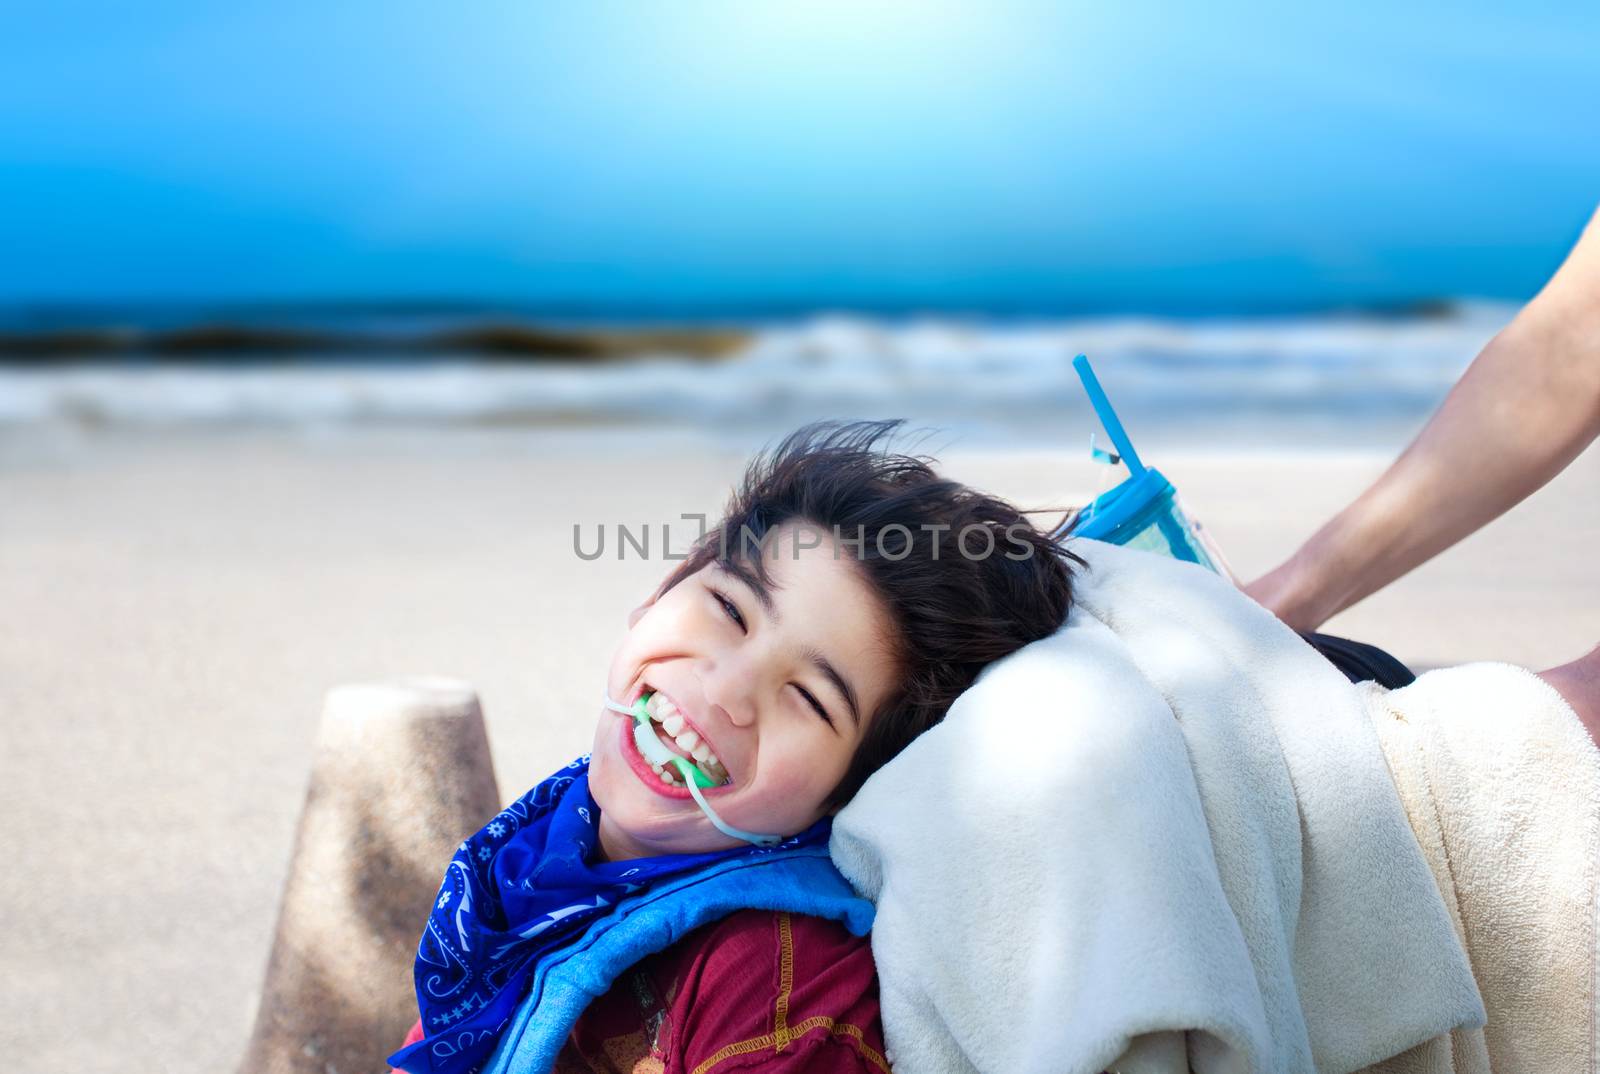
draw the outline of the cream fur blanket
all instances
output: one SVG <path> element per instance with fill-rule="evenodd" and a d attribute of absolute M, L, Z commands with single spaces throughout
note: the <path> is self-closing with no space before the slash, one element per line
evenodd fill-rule
<path fill-rule="evenodd" d="M 1348 1072 L 1387 1060 L 1383 1071 L 1450 1071 L 1452 1036 L 1470 1044 L 1486 1017 L 1459 930 L 1467 914 L 1458 895 L 1443 896 L 1422 846 L 1385 760 L 1373 706 L 1399 697 L 1350 686 L 1316 651 L 1222 581 L 1198 568 L 1096 542 L 1076 541 L 1091 568 L 1079 574 L 1075 608 L 1060 632 L 989 668 L 946 719 L 875 776 L 835 821 L 833 851 L 842 872 L 879 906 L 873 935 L 890 1057 L 900 1071 L 1047 1071 Z M 1593 910 L 1592 892 L 1564 876 L 1562 897 Z"/>
<path fill-rule="evenodd" d="M 1500 664 L 1476 664 L 1426 673 L 1410 686 L 1392 693 L 1370 684 L 1361 687 L 1408 817 L 1467 950 L 1489 1017 L 1483 1030 L 1459 1030 L 1377 1068 L 1385 1074 L 1590 1074 L 1600 1067 L 1596 1012 L 1596 943 L 1597 875 L 1600 871 L 1600 753 L 1564 699 L 1538 677 L 1521 668 Z"/>

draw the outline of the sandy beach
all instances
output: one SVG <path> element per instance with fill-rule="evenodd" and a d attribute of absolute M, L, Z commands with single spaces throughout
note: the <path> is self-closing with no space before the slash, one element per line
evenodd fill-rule
<path fill-rule="evenodd" d="M 232 1069 L 249 1030 L 325 690 L 344 682 L 427 672 L 469 679 L 484 701 L 502 794 L 509 798 L 588 745 L 604 668 L 627 612 L 668 566 L 660 556 L 661 525 L 670 523 L 675 552 L 693 527 L 680 514 L 714 511 L 745 458 L 733 446 L 681 432 L 643 437 L 631 427 L 531 431 L 6 432 L 0 438 L 0 714 L 3 742 L 0 902 L 9 932 L 0 954 L 7 1054 L 32 1072 L 92 1072 L 139 1067 L 211 1074 Z M 1383 646 L 1418 669 L 1490 658 L 1540 667 L 1575 657 L 1600 640 L 1600 494 L 1600 450 L 1594 450 L 1509 516 L 1326 628 Z M 1245 578 L 1267 568 L 1381 471 L 1391 455 L 1170 452 L 1156 458 Z M 959 446 L 943 455 L 948 473 L 1030 505 L 1078 503 L 1098 487 L 1093 466 L 1063 453 Z M 616 559 L 616 525 L 651 528 L 653 558 Z M 590 551 L 600 525 L 614 538 L 598 560 L 574 553 L 574 525 Z"/>

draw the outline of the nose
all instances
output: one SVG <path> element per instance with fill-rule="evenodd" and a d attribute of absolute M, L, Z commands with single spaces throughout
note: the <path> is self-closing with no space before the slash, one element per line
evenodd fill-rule
<path fill-rule="evenodd" d="M 751 726 L 756 722 L 758 710 L 755 669 L 747 665 L 738 654 L 729 653 L 707 660 L 701 668 L 701 683 L 704 699 L 714 715 L 737 727 L 744 728 Z"/>

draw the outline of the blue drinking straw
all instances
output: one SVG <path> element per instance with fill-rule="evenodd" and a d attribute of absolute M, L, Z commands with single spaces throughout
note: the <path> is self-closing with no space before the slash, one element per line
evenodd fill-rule
<path fill-rule="evenodd" d="M 1073 366 L 1079 377 L 1098 417 L 1132 476 L 1137 477 L 1144 473 L 1146 469 L 1140 460 L 1098 380 L 1085 354 L 1079 354 L 1073 360 Z"/>

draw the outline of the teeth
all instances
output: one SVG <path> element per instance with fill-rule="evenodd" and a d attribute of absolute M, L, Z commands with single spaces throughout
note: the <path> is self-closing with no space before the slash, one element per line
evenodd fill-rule
<path fill-rule="evenodd" d="M 655 721 L 661 725 L 661 729 L 712 778 L 727 782 L 729 777 L 719 760 L 697 733 L 688 726 L 672 701 L 661 692 L 652 690 L 646 702 L 646 712 Z M 685 785 L 674 767 L 652 764 L 652 768 L 665 783 L 676 786 Z"/>

